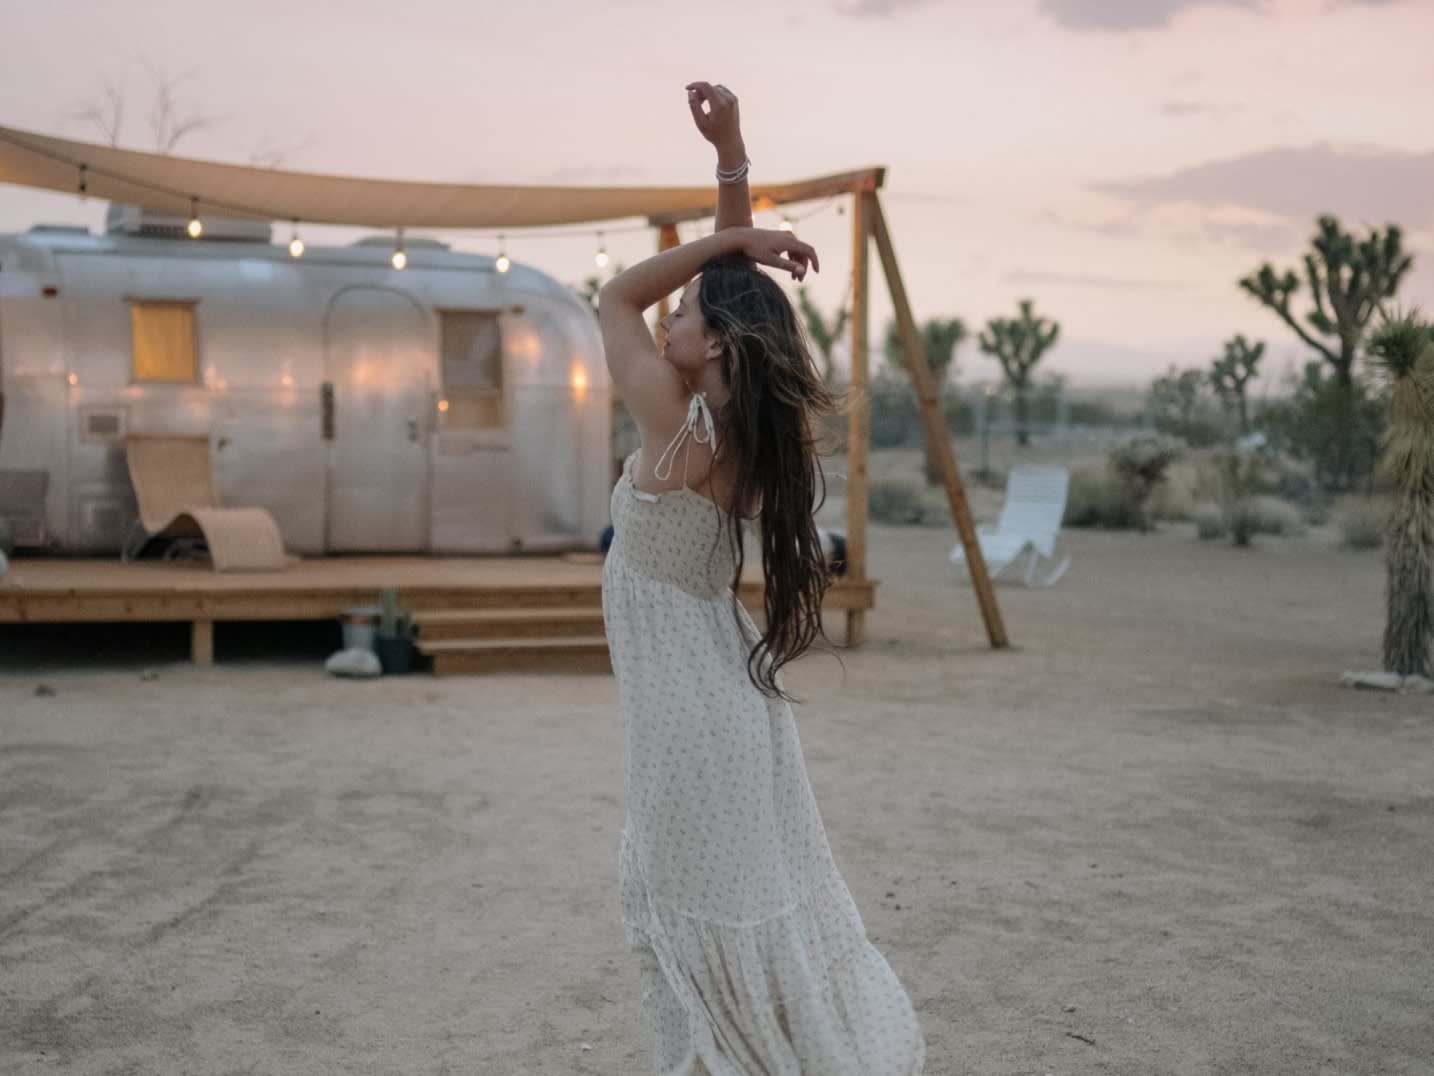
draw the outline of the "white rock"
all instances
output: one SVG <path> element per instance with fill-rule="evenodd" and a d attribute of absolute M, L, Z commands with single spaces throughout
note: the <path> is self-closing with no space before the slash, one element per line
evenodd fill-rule
<path fill-rule="evenodd" d="M 381 676 L 382 669 L 378 658 L 371 650 L 360 648 L 351 648 L 338 651 L 330 656 L 325 663 L 326 672 L 342 677 L 365 678 Z"/>
<path fill-rule="evenodd" d="M 1403 677 L 1395 672 L 1346 672 L 1341 677 L 1341 684 L 1350 687 L 1391 691 L 1402 693 L 1428 694 L 1434 691 L 1434 681 L 1418 676 Z"/>

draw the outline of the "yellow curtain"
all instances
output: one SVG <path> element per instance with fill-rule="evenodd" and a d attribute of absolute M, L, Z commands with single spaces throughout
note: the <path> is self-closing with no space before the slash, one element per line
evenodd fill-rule
<path fill-rule="evenodd" d="M 192 305 L 135 303 L 131 305 L 133 344 L 133 377 L 135 381 L 195 382 L 199 379 L 195 344 L 194 309 Z"/>

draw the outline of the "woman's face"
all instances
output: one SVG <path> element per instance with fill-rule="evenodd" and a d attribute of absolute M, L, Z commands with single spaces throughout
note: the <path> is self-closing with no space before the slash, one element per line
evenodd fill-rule
<path fill-rule="evenodd" d="M 676 306 L 660 323 L 666 334 L 662 354 L 686 380 L 694 384 L 706 363 L 720 356 L 720 349 L 715 338 L 706 328 L 698 300 L 699 277 L 688 284 Z"/>

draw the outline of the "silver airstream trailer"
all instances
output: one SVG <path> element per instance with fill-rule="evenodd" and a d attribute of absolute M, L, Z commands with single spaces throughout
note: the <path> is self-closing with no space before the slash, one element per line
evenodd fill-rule
<path fill-rule="evenodd" d="M 607 521 L 610 484 L 610 392 L 597 327 L 586 305 L 553 278 L 517 264 L 500 274 L 492 258 L 452 252 L 434 241 L 405 243 L 406 268 L 393 268 L 393 235 L 336 248 L 309 247 L 299 258 L 271 240 L 270 225 L 210 219 L 198 241 L 185 235 L 185 220 L 112 206 L 104 236 L 80 228 L 44 227 L 0 239 L 0 499 L 17 546 L 73 553 L 118 553 L 133 532 L 137 511 L 124 448 L 132 433 L 208 437 L 213 485 L 221 505 L 266 508 L 277 522 L 287 549 L 296 553 L 403 552 L 468 553 L 552 550 L 594 546 Z"/>

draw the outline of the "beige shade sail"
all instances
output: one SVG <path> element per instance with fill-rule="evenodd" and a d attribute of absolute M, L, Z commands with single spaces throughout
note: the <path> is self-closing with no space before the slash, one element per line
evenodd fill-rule
<path fill-rule="evenodd" d="M 219 163 L 81 142 L 0 126 L 0 183 L 74 193 L 84 192 L 93 197 L 185 216 L 197 205 L 198 212 L 229 217 L 385 228 L 515 229 L 644 217 L 656 222 L 697 218 L 715 214 L 716 183 L 701 187 L 578 187 L 477 185 L 383 180 L 304 173 Z M 883 168 L 869 168 L 788 183 L 754 186 L 751 199 L 758 209 L 881 188 Z"/>

